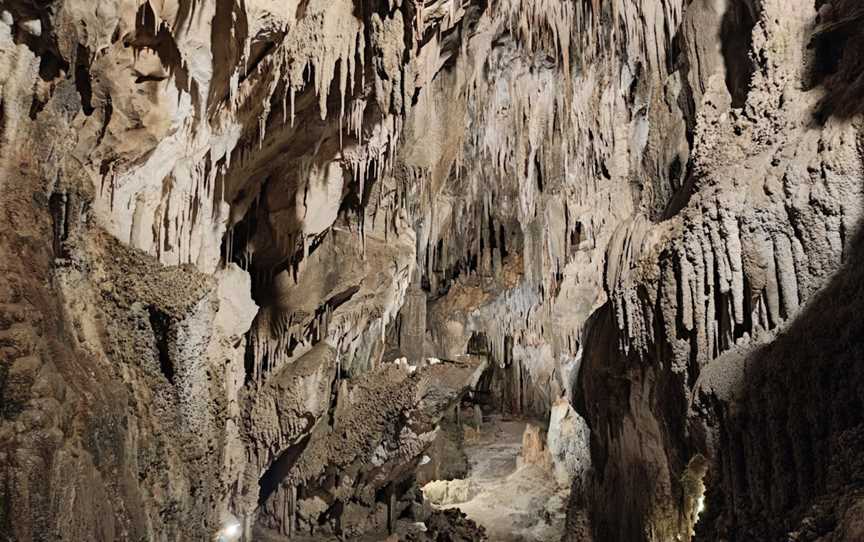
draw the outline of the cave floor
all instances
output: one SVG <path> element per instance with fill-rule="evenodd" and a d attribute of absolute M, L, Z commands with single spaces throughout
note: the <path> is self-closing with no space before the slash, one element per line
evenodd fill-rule
<path fill-rule="evenodd" d="M 494 417 L 483 426 L 479 436 L 466 440 L 465 451 L 469 459 L 470 471 L 467 479 L 471 482 L 473 496 L 470 500 L 441 507 L 446 508 L 459 508 L 471 519 L 484 526 L 491 541 L 506 542 L 531 542 L 560 541 L 563 533 L 567 492 L 559 490 L 551 472 L 542 466 L 533 464 L 521 464 L 519 458 L 522 448 L 522 439 L 528 420 Z"/>

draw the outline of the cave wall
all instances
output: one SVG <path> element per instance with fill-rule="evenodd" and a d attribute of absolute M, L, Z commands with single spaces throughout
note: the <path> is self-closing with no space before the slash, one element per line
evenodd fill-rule
<path fill-rule="evenodd" d="M 823 474 L 808 474 L 861 452 L 853 436 L 861 425 L 855 409 L 860 381 L 856 370 L 838 369 L 856 348 L 848 342 L 849 353 L 812 357 L 800 348 L 780 359 L 770 353 L 788 341 L 817 341 L 822 329 L 843 334 L 852 324 L 841 316 L 810 319 L 810 313 L 833 294 L 833 303 L 855 303 L 854 287 L 844 294 L 821 291 L 845 274 L 854 257 L 861 205 L 861 162 L 858 124 L 848 118 L 822 116 L 827 95 L 813 76 L 822 68 L 811 38 L 821 18 L 804 2 L 791 15 L 789 2 L 760 2 L 749 55 L 753 73 L 740 109 L 729 77 L 710 77 L 698 116 L 692 153 L 693 191 L 686 206 L 663 224 L 635 223 L 621 229 L 609 247 L 606 278 L 610 301 L 589 323 L 580 379 L 584 411 L 593 431 L 595 477 L 587 498 L 598 539 L 664 539 L 687 530 L 705 508 L 697 529 L 700 539 L 855 539 L 856 482 L 837 482 Z M 814 386 L 841 387 L 823 398 L 824 408 L 846 413 L 837 424 L 807 417 L 809 392 Z M 805 383 L 800 376 L 805 369 L 822 384 Z M 823 430 L 800 427 L 830 423 Z"/>
<path fill-rule="evenodd" d="M 854 1 L 754 0 L 330 1 L 84 0 L 0 0 L 0 168 L 2 227 L 0 422 L 1 528 L 19 540 L 196 539 L 237 516 L 250 536 L 255 528 L 286 534 L 302 528 L 357 533 L 386 526 L 388 491 L 409 494 L 412 473 L 447 409 L 478 378 L 479 356 L 487 361 L 499 409 L 545 417 L 561 397 L 575 405 L 590 427 L 592 471 L 573 486 L 571 538 L 604 540 L 739 539 L 786 536 L 856 539 L 861 373 L 854 366 L 854 267 L 861 196 L 858 57 L 860 10 Z M 849 347 L 822 350 L 819 320 L 836 322 Z M 800 387 L 808 390 L 796 403 L 782 399 Z"/>

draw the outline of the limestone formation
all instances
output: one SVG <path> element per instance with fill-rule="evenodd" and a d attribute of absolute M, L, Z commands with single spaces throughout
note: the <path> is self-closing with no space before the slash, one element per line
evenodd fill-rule
<path fill-rule="evenodd" d="M 0 0 L 0 538 L 17 541 L 334 540 L 481 540 L 488 536 L 588 541 L 746 540 L 853 541 L 864 539 L 864 377 L 860 326 L 864 157 L 864 8 L 853 0 Z M 498 496 L 470 485 L 473 455 L 510 424 L 528 424 L 519 464 L 485 487 L 527 488 L 508 502 L 535 511 L 533 523 L 483 521 Z M 471 501 L 464 511 L 432 509 Z"/>

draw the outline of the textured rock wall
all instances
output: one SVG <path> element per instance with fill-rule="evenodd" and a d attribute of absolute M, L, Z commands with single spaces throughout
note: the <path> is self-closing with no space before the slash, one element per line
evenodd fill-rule
<path fill-rule="evenodd" d="M 820 116 L 828 97 L 813 76 L 824 68 L 809 46 L 817 18 L 809 2 L 797 5 L 793 16 L 788 2 L 760 2 L 749 55 L 753 75 L 739 108 L 728 70 L 724 81 L 719 74 L 708 79 L 696 125 L 692 157 L 692 193 L 686 206 L 672 218 L 656 225 L 638 221 L 619 230 L 608 247 L 606 277 L 610 303 L 590 323 L 581 375 L 583 407 L 596 438 L 593 451 L 596 474 L 589 498 L 595 533 L 602 539 L 661 539 L 684 531 L 694 520 L 706 483 L 705 518 L 698 526 L 703 539 L 815 539 L 833 532 L 836 540 L 856 538 L 842 523 L 852 498 L 821 514 L 822 526 L 811 528 L 798 523 L 819 496 L 831 491 L 827 477 L 800 475 L 861 449 L 853 439 L 826 449 L 861 422 L 855 411 L 858 372 L 833 369 L 846 355 L 829 358 L 814 373 L 828 386 L 846 387 L 836 379 L 850 379 L 848 391 L 831 399 L 832 407 L 852 417 L 819 433 L 812 446 L 793 420 L 806 418 L 807 401 L 768 391 L 778 386 L 797 396 L 789 378 L 812 363 L 804 350 L 772 363 L 774 344 L 817 336 L 822 325 L 848 327 L 849 321 L 840 316 L 803 325 L 812 299 L 851 257 L 861 209 L 861 163 L 857 123 Z M 706 401 L 701 387 L 703 379 L 724 390 L 723 401 Z M 755 348 L 748 366 L 725 352 Z M 732 391 L 743 387 L 762 400 L 740 401 Z M 632 491 L 633 484 L 647 492 L 642 498 Z M 747 442 L 758 433 L 762 443 Z M 845 295 L 834 292 L 836 303 Z"/>
<path fill-rule="evenodd" d="M 138 0 L 0 0 L 0 181 L 3 191 L 0 405 L 1 527 L 15 539 L 190 540 L 214 533 L 232 514 L 246 531 L 351 533 L 386 528 L 391 494 L 400 512 L 411 507 L 412 474 L 450 404 L 472 385 L 504 411 L 558 416 L 569 401 L 590 428 L 590 457 L 561 463 L 576 471 L 570 518 L 573 539 L 654 540 L 691 537 L 700 501 L 706 508 L 695 532 L 706 539 L 856 537 L 861 378 L 854 367 L 855 243 L 861 204 L 859 10 L 855 1 L 707 0 L 288 1 Z M 824 316 L 849 344 L 829 357 L 816 322 Z M 807 390 L 798 402 L 782 400 L 799 386 Z M 469 353 L 489 360 L 484 377 L 474 373 L 480 361 Z M 426 357 L 457 361 L 431 365 Z"/>

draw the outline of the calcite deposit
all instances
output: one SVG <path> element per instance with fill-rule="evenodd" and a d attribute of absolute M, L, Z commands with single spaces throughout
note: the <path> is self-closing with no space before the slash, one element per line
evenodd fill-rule
<path fill-rule="evenodd" d="M 0 0 L 0 539 L 17 541 L 360 540 L 482 540 L 509 523 L 459 510 L 437 510 L 420 489 L 429 482 L 448 489 L 437 504 L 472 498 L 469 452 L 511 423 L 528 424 L 517 477 L 487 486 L 549 490 L 537 523 L 518 528 L 530 540 L 612 541 L 725 540 L 864 541 L 864 337 L 861 217 L 864 194 L 864 7 L 850 0 Z"/>

